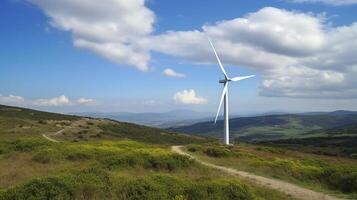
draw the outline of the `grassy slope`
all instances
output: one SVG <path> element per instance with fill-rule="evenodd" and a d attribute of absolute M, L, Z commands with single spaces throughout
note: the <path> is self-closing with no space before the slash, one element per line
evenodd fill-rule
<path fill-rule="evenodd" d="M 284 139 L 294 137 L 309 137 L 304 133 L 312 133 L 317 130 L 321 129 L 332 128 L 353 124 L 357 124 L 357 114 L 351 114 L 335 115 L 333 114 L 319 114 L 315 115 L 277 115 L 267 116 L 249 117 L 235 118 L 230 120 L 230 126 L 231 134 L 234 138 L 238 138 L 241 142 L 243 140 L 247 141 L 256 140 Z M 216 124 L 209 122 L 205 122 L 194 124 L 194 125 L 171 128 L 172 131 L 191 133 L 201 135 L 219 136 L 223 128 L 223 122 L 221 120 Z M 320 136 L 326 136 L 325 132 L 319 132 Z M 356 132 L 351 134 L 356 135 Z"/>
<path fill-rule="evenodd" d="M 204 167 L 185 157 L 172 153 L 167 144 L 180 144 L 210 142 L 210 139 L 177 134 L 158 129 L 107 120 L 85 119 L 79 117 L 54 114 L 19 108 L 0 106 L 0 200 L 15 199 L 233 199 L 269 199 L 274 200 L 291 198 L 278 192 L 256 186 L 248 182 L 243 183 L 235 177 L 230 177 L 218 171 Z M 59 135 L 50 136 L 62 142 L 56 143 L 45 140 L 41 135 L 45 133 L 49 134 L 64 129 L 66 130 Z"/>
<path fill-rule="evenodd" d="M 338 156 L 348 157 L 353 158 L 357 158 L 357 124 L 352 124 L 328 129 L 324 129 L 313 131 L 303 134 L 304 138 L 295 138 L 279 140 L 258 142 L 262 144 L 277 146 L 280 147 L 312 153 L 323 155 Z"/>
<path fill-rule="evenodd" d="M 0 135 L 2 139 L 6 138 L 31 137 L 42 137 L 42 134 L 50 134 L 63 129 L 66 129 L 63 134 L 52 136 L 50 136 L 58 140 L 77 141 L 86 141 L 112 139 L 131 139 L 143 142 L 157 144 L 178 144 L 199 143 L 212 141 L 211 139 L 200 137 L 175 133 L 170 131 L 127 123 L 119 122 L 111 120 L 98 119 L 82 118 L 77 116 L 73 116 L 50 113 L 21 108 L 5 106 L 0 105 Z"/>
<path fill-rule="evenodd" d="M 0 142 L 1 153 L 0 158 L 0 199 L 27 199 L 31 198 L 38 199 L 233 199 L 291 199 L 284 194 L 256 186 L 250 183 L 243 183 L 236 178 L 227 176 L 218 171 L 204 167 L 186 157 L 172 153 L 167 146 L 151 145 L 127 140 L 117 141 L 69 142 L 53 143 L 40 138 L 38 139 L 28 139 L 4 141 Z"/>
<path fill-rule="evenodd" d="M 289 148 L 287 149 L 302 151 L 322 155 L 337 156 L 353 158 L 357 159 L 357 137 L 340 136 L 342 137 L 315 137 L 299 139 L 293 139 L 279 140 L 264 142 L 259 142 L 262 144 L 275 146 L 280 147 Z"/>
<path fill-rule="evenodd" d="M 215 164 L 235 168 L 239 170 L 246 171 L 263 176 L 280 179 L 307 187 L 317 191 L 320 191 L 343 197 L 357 198 L 357 160 L 338 157 L 332 157 L 306 153 L 261 145 L 242 144 L 228 147 L 213 145 L 210 146 L 192 145 L 187 146 L 188 151 L 203 160 Z"/>

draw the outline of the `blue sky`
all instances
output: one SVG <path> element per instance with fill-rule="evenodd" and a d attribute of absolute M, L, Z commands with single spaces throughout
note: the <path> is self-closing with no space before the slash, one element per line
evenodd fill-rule
<path fill-rule="evenodd" d="M 222 76 L 207 41 L 203 42 L 201 35 L 205 34 L 212 38 L 229 74 L 233 76 L 256 74 L 257 78 L 231 84 L 230 91 L 230 100 L 231 110 L 235 113 L 251 113 L 273 111 L 307 111 L 347 109 L 356 110 L 357 106 L 356 99 L 357 93 L 354 89 L 357 85 L 353 75 L 357 75 L 357 61 L 349 58 L 351 53 L 357 53 L 357 28 L 352 24 L 357 21 L 357 2 L 344 5 L 336 5 L 333 0 L 315 3 L 311 2 L 300 3 L 280 0 L 249 1 L 243 0 L 207 1 L 194 1 L 182 0 L 178 1 L 150 0 L 145 2 L 137 0 L 130 6 L 119 4 L 124 0 L 108 0 L 107 5 L 96 11 L 95 1 L 53 1 L 49 3 L 44 0 L 6 0 L 0 2 L 0 103 L 60 112 L 101 111 L 161 112 L 176 109 L 187 109 L 214 112 L 217 107 L 222 88 L 217 82 Z M 163 74 L 164 69 L 170 69 L 185 77 L 175 77 L 175 74 Z M 275 25 L 280 25 L 282 39 L 276 38 Z M 285 16 L 296 24 L 283 21 L 275 16 Z M 112 18 L 105 15 L 106 9 L 116 14 Z M 327 58 L 331 58 L 330 63 L 318 64 Z M 115 26 L 115 31 L 107 27 L 108 23 Z M 263 60 L 255 60 L 255 55 L 261 56 Z M 126 61 L 128 57 L 137 59 Z M 209 27 L 207 32 L 202 26 Z M 265 68 L 265 61 L 270 62 Z M 338 55 L 332 58 L 329 54 Z M 90 29 L 98 28 L 97 32 Z"/>

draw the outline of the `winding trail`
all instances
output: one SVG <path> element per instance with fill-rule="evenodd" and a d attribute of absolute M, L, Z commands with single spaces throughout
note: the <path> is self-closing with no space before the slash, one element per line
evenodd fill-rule
<path fill-rule="evenodd" d="M 255 175 L 250 173 L 226 167 L 220 166 L 203 161 L 187 153 L 182 150 L 182 146 L 172 146 L 172 151 L 173 151 L 179 154 L 188 156 L 203 165 L 217 169 L 225 172 L 231 175 L 238 175 L 244 179 L 248 179 L 259 185 L 279 191 L 289 195 L 295 198 L 306 200 L 344 200 L 339 198 L 330 196 L 322 193 L 317 192 L 289 183 L 279 180 L 264 177 Z"/>
<path fill-rule="evenodd" d="M 56 140 L 51 138 L 50 136 L 53 136 L 58 135 L 63 133 L 61 132 L 63 132 L 67 129 L 65 128 L 61 130 L 51 134 L 47 134 L 46 136 L 46 134 L 42 134 L 43 137 L 48 140 L 52 142 L 56 142 L 57 143 L 61 141 Z"/>

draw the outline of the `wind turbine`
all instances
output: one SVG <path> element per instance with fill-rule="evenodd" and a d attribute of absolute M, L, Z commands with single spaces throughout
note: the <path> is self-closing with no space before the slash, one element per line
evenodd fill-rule
<path fill-rule="evenodd" d="M 243 80 L 254 77 L 256 75 L 244 76 L 238 76 L 233 78 L 229 78 L 222 64 L 213 44 L 209 38 L 209 43 L 210 43 L 215 55 L 219 65 L 224 75 L 224 79 L 219 81 L 220 84 L 221 82 L 224 86 L 217 113 L 215 118 L 215 122 L 216 124 L 217 120 L 223 101 L 224 99 L 224 139 L 223 143 L 226 145 L 229 145 L 229 120 L 228 91 L 228 83 L 232 81 L 235 82 Z"/>

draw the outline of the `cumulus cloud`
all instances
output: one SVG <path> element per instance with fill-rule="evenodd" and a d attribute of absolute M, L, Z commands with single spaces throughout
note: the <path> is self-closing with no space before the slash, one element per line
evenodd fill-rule
<path fill-rule="evenodd" d="M 267 96 L 302 97 L 321 98 L 356 98 L 357 94 L 351 91 L 357 86 L 356 71 L 357 59 L 356 55 L 357 43 L 357 24 L 340 27 L 330 27 L 324 18 L 310 14 L 268 7 L 242 17 L 226 21 L 217 22 L 216 24 L 203 26 L 201 31 L 197 30 L 187 31 L 172 31 L 152 37 L 150 42 L 155 43 L 154 50 L 166 54 L 178 56 L 196 63 L 207 63 L 216 64 L 215 58 L 207 40 L 207 36 L 212 39 L 224 65 L 244 66 L 260 73 L 262 80 L 260 86 L 260 95 Z"/>
<path fill-rule="evenodd" d="M 50 18 L 50 24 L 57 29 L 72 32 L 74 46 L 88 49 L 117 63 L 130 65 L 144 71 L 149 69 L 150 51 L 154 51 L 170 55 L 177 56 L 194 63 L 203 63 L 216 64 L 215 58 L 207 41 L 207 36 L 212 39 L 222 60 L 225 65 L 242 66 L 261 74 L 260 94 L 266 96 L 339 98 L 356 98 L 357 94 L 353 91 L 357 84 L 357 55 L 357 23 L 347 26 L 333 27 L 327 19 L 318 15 L 269 7 L 264 8 L 241 17 L 204 25 L 201 29 L 186 31 L 170 31 L 161 34 L 153 35 L 155 14 L 145 6 L 145 0 L 108 0 L 104 5 L 101 1 L 85 0 L 28 0 L 42 9 Z M 357 0 L 286 0 L 298 2 L 321 2 L 336 5 L 354 4 Z M 163 74 L 178 75 L 169 69 Z"/>
<path fill-rule="evenodd" d="M 289 1 L 297 3 L 322 3 L 334 5 L 339 5 L 337 6 L 344 5 L 348 5 L 357 4 L 357 0 L 287 0 Z"/>
<path fill-rule="evenodd" d="M 197 104 L 195 105 L 201 104 L 205 104 L 209 101 L 208 100 L 202 97 L 197 96 L 195 91 L 192 89 L 188 90 L 186 90 L 180 91 L 176 93 L 175 92 L 173 99 L 176 104 Z"/>
<path fill-rule="evenodd" d="M 153 31 L 153 24 L 155 20 L 155 15 L 150 9 L 146 8 L 144 0 L 108 0 L 103 3 L 102 1 L 90 0 L 27 0 L 41 8 L 50 19 L 50 24 L 56 28 L 64 31 L 68 31 L 72 33 L 74 46 L 82 48 L 88 49 L 104 57 L 117 63 L 131 65 L 139 69 L 144 71 L 148 70 L 148 62 L 150 59 L 149 51 L 145 48 L 138 45 L 136 41 L 147 36 Z"/>
<path fill-rule="evenodd" d="M 0 94 L 0 103 L 9 104 L 21 104 L 25 102 L 25 99 L 23 97 L 19 96 L 12 95 L 4 96 Z"/>
<path fill-rule="evenodd" d="M 173 69 L 168 68 L 163 71 L 163 75 L 167 76 L 168 77 L 183 78 L 185 77 L 185 74 L 174 71 Z"/>
<path fill-rule="evenodd" d="M 95 101 L 94 99 L 79 98 L 81 99 L 77 99 L 76 102 L 77 104 L 82 105 L 90 105 L 96 102 Z"/>
<path fill-rule="evenodd" d="M 10 105 L 34 106 L 44 106 L 48 107 L 53 106 L 63 106 L 84 105 L 91 105 L 95 103 L 96 102 L 94 99 L 80 98 L 75 101 L 71 101 L 69 98 L 64 95 L 48 99 L 34 99 L 36 100 L 25 99 L 24 97 L 12 95 L 4 96 L 0 94 L 0 103 Z"/>
<path fill-rule="evenodd" d="M 62 95 L 61 96 L 52 98 L 53 99 L 39 99 L 34 101 L 34 105 L 41 106 L 60 106 L 69 105 L 73 104 L 71 102 L 66 96 Z"/>

